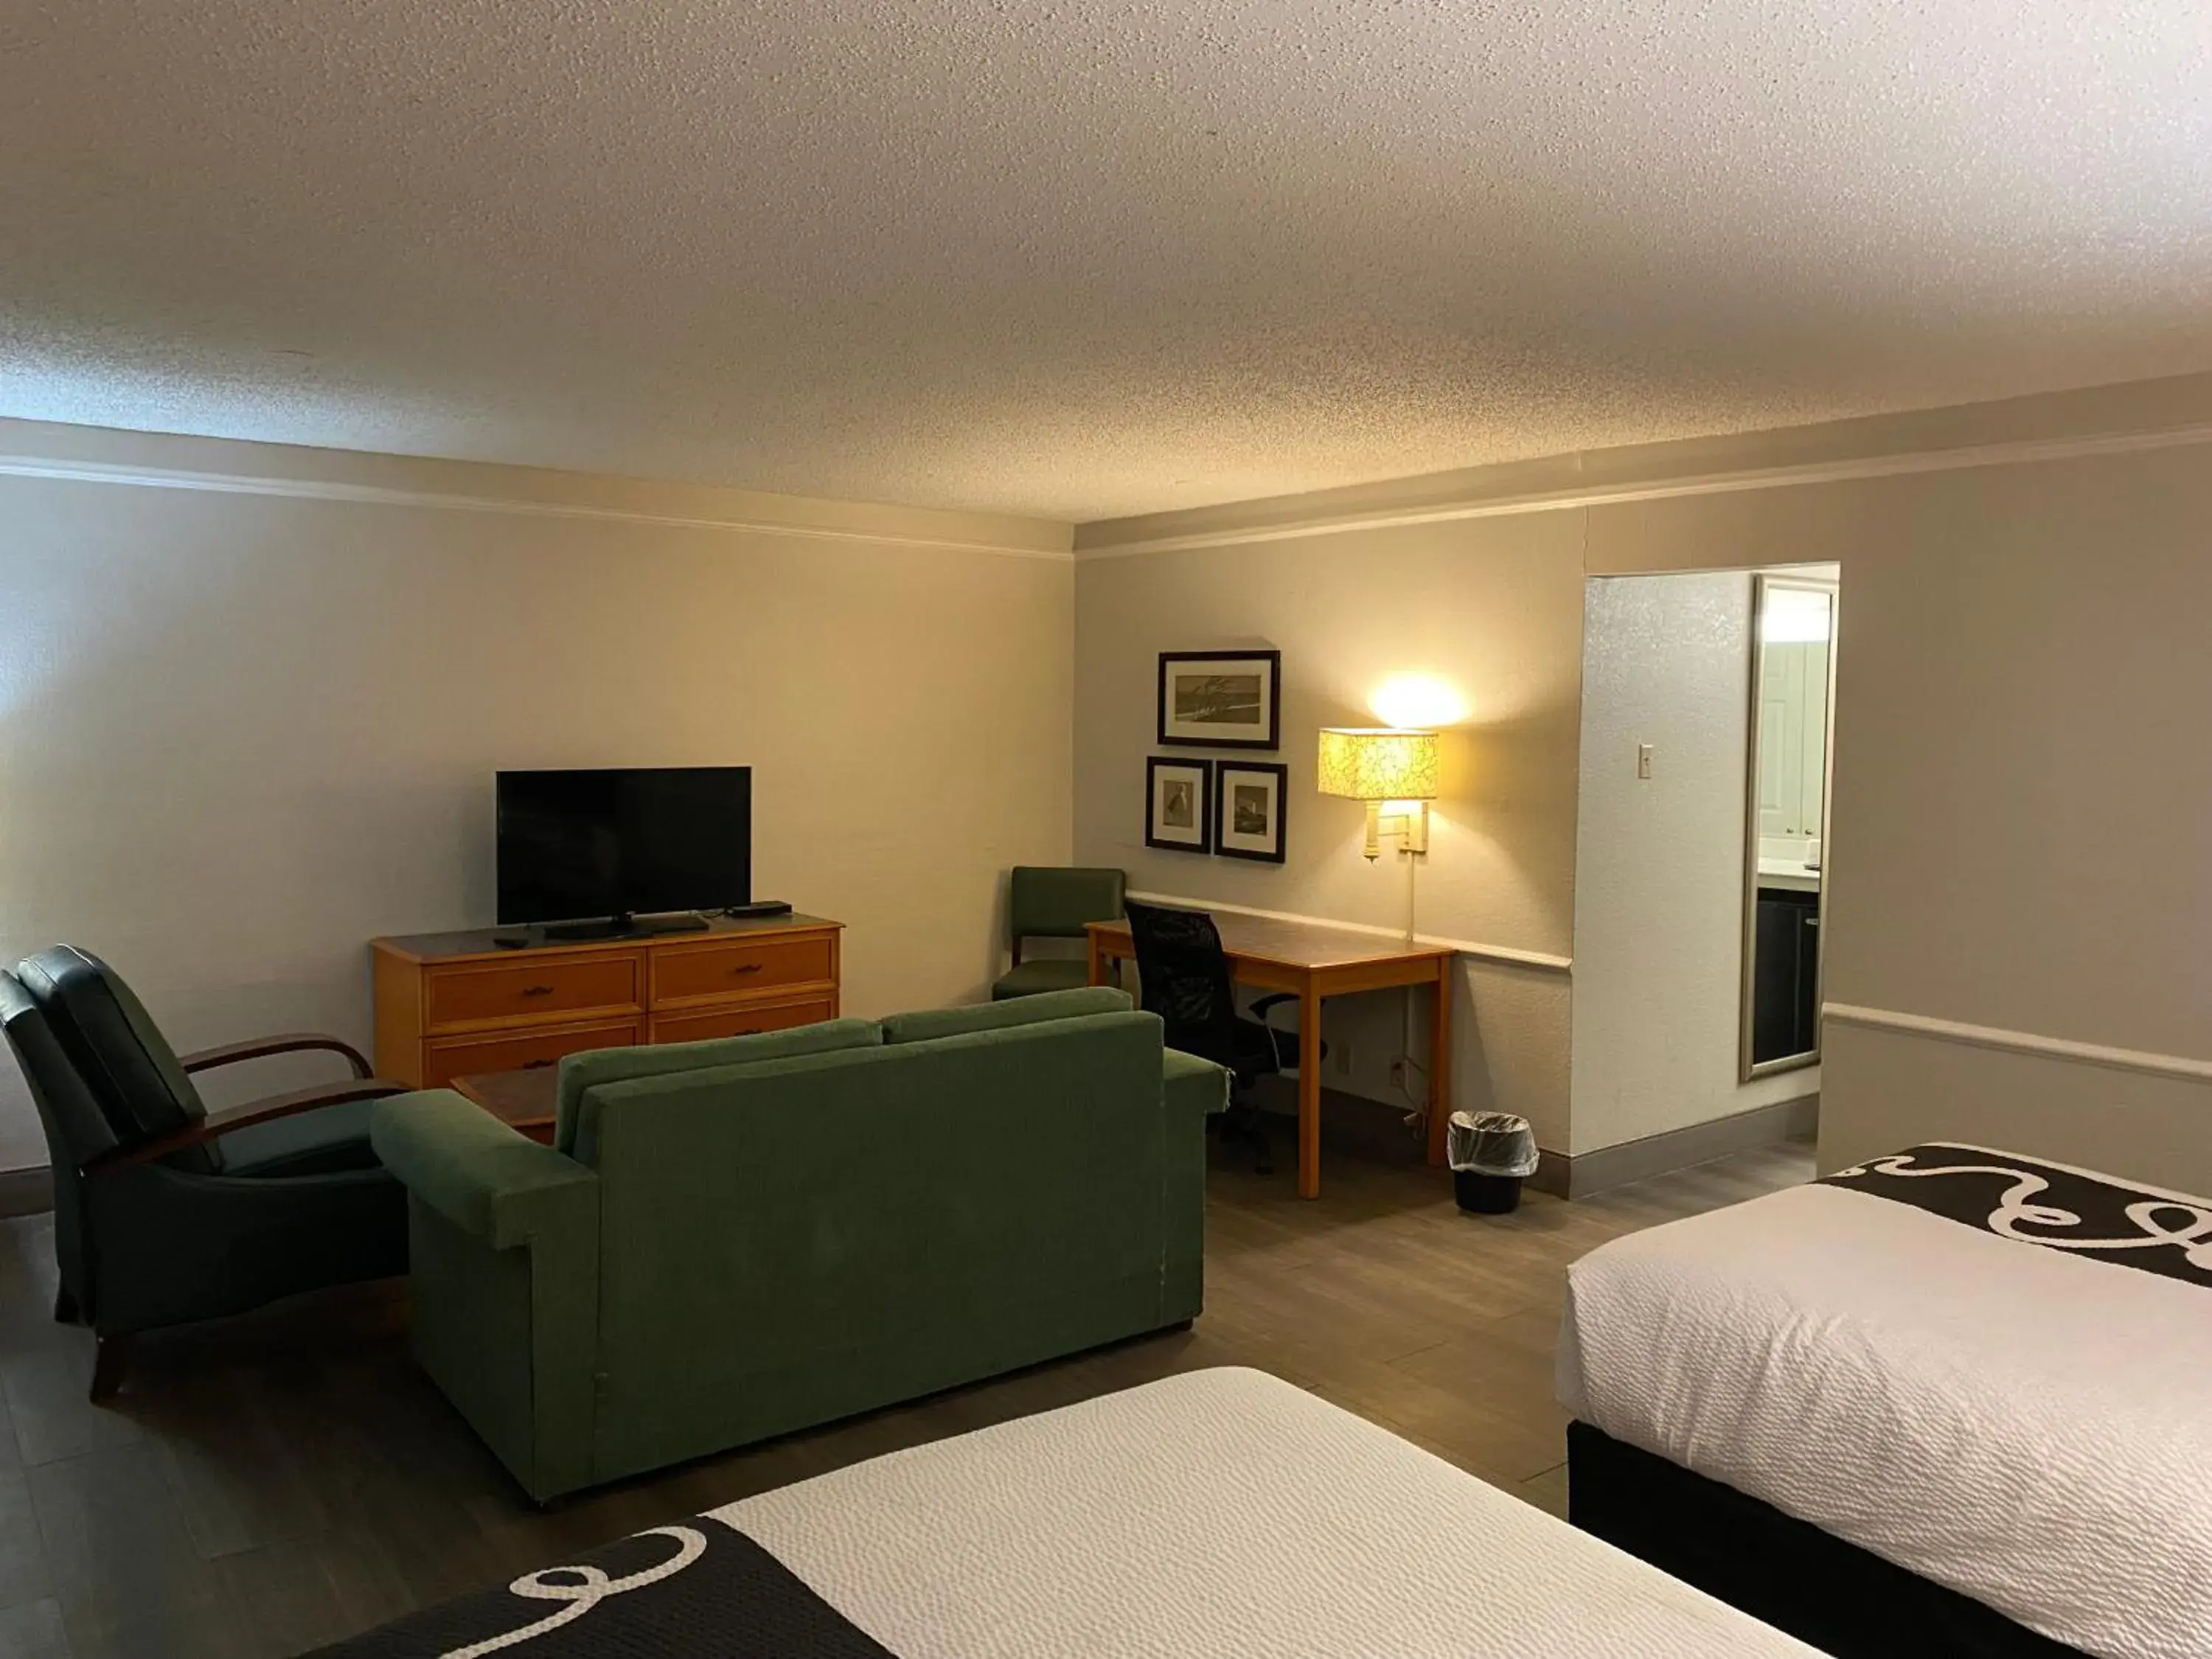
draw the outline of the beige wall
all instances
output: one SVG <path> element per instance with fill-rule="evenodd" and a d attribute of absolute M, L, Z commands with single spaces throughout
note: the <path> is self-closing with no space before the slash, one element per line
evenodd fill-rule
<path fill-rule="evenodd" d="M 114 437 L 131 477 L 180 458 L 256 478 L 249 492 L 0 475 L 0 959 L 63 939 L 95 949 L 128 975 L 181 1046 L 307 1026 L 368 1036 L 369 937 L 493 920 L 491 773 L 509 766 L 746 763 L 755 768 L 755 890 L 846 921 L 848 1008 L 864 1014 L 979 996 L 996 968 L 1002 872 L 1014 861 L 1064 862 L 1070 849 L 1072 568 L 1043 530 L 1009 554 L 977 547 L 1006 526 L 609 483 L 231 445 L 173 447 Z M 12 1065 L 0 1066 L 0 1164 L 44 1162 L 44 1150 Z M 0 432 L 15 460 L 51 435 L 50 451 L 82 450 L 88 434 L 13 425 Z M 308 494 L 262 494 L 280 473 Z"/>
<path fill-rule="evenodd" d="M 1966 1138 L 2212 1191 L 2212 867 L 2198 854 L 2212 799 L 2203 721 L 2212 705 L 2212 658 L 2203 633 L 2212 608 L 2212 449 L 2191 446 L 1601 507 L 1589 520 L 1592 568 L 1649 568 L 1779 559 L 1840 559 L 1845 603 L 1839 640 L 1826 1000 L 1857 1013 L 1831 1017 L 1826 1037 L 1821 1156 L 1832 1166 L 1922 1138 Z M 2131 1050 L 2121 1069 L 2037 1053 L 2054 1041 Z M 1942 1035 L 1896 1031 L 1897 1016 L 1982 1029 Z"/>
<path fill-rule="evenodd" d="M 1313 729 L 1369 718 L 1365 699 L 1391 673 L 1427 672 L 1467 700 L 1419 900 L 1423 934 L 1565 958 L 1572 951 L 1583 575 L 1835 561 L 1844 568 L 1830 920 L 1823 1161 L 1946 1133 L 2212 1189 L 2212 867 L 2197 853 L 2212 795 L 2201 726 L 2211 702 L 2212 376 L 1934 415 L 1548 463 L 1500 478 L 1363 489 L 1332 525 L 1310 501 L 1084 530 L 1081 565 L 1023 556 L 1066 545 L 1062 527 L 393 460 L 163 440 L 153 457 L 198 483 L 234 467 L 265 475 L 250 495 L 6 476 L 33 438 L 97 479 L 120 439 L 0 425 L 0 954 L 71 936 L 114 955 L 187 1043 L 303 1023 L 364 1030 L 368 935 L 485 919 L 491 905 L 487 775 L 499 764 L 747 759 L 759 768 L 758 886 L 853 921 L 851 1001 L 861 1012 L 976 994 L 992 969 L 1003 866 L 1068 855 L 1125 866 L 1139 890 L 1374 926 L 1403 923 L 1404 864 L 1358 859 L 1359 808 L 1312 793 Z M 1253 644 L 1284 650 L 1291 861 L 1281 869 L 1144 849 L 1141 803 L 1158 650 Z M 1571 977 L 1463 957 L 1455 1104 L 1522 1110 L 1553 1150 L 1589 1144 L 1570 1124 Z M 1399 1045 L 1398 1002 L 1385 995 L 1343 1012 L 1366 1093 Z M 2119 1051 L 2094 1064 L 2049 1052 L 2066 1043 Z"/>
<path fill-rule="evenodd" d="M 1407 914 L 1407 864 L 1392 850 L 1372 866 L 1360 857 L 1364 809 L 1315 793 L 1315 734 L 1321 726 L 1375 724 L 1367 699 L 1394 674 L 1431 676 L 1464 700 L 1468 716 L 1446 746 L 1444 795 L 1433 807 L 1431 853 L 1419 872 L 1418 917 L 1421 933 L 1564 958 L 1571 945 L 1576 731 L 1583 597 L 1579 516 L 1553 514 L 1083 561 L 1077 575 L 1076 842 L 1079 859 L 1126 867 L 1134 890 L 1377 927 L 1402 927 Z M 1286 863 L 1280 867 L 1145 848 L 1145 760 L 1154 741 L 1158 652 L 1242 646 L 1282 650 L 1282 761 L 1289 766 Z M 1565 1132 L 1567 985 L 1564 973 L 1463 959 L 1455 1100 L 1523 1112 L 1549 1137 Z M 1398 994 L 1346 1000 L 1330 1014 L 1336 1056 L 1353 1055 L 1352 1073 L 1331 1072 L 1330 1085 L 1389 1099 L 1388 1062 L 1404 1046 Z"/>
<path fill-rule="evenodd" d="M 2212 797 L 2202 728 L 2212 700 L 2212 377 L 2198 376 L 1963 409 L 1602 454 L 1079 529 L 1077 841 L 1083 856 L 1128 864 L 1139 887 L 1352 921 L 1396 921 L 1400 878 L 1357 860 L 1357 809 L 1311 794 L 1310 729 L 1360 714 L 1363 693 L 1387 672 L 1425 666 L 1476 686 L 1468 757 L 1423 877 L 1422 931 L 1565 954 L 1573 948 L 1579 579 L 1589 575 L 1837 562 L 1848 601 L 1840 635 L 1821 1150 L 1826 1166 L 1932 1135 L 1975 1139 L 2212 1191 L 2212 866 L 2197 854 Z M 1285 649 L 1292 861 L 1281 872 L 1140 849 L 1142 758 L 1151 742 L 1152 652 L 1263 641 Z M 1603 1144 L 1568 1118 L 1569 980 L 1469 965 L 1455 1103 L 1524 1110 L 1552 1150 Z M 2067 1044 L 2118 1051 L 2094 1063 L 2051 1052 Z"/>

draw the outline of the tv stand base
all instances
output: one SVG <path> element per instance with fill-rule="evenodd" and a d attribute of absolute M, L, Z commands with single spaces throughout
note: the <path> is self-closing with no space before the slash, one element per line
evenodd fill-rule
<path fill-rule="evenodd" d="M 584 921 L 545 924 L 538 930 L 546 942 L 587 942 L 708 931 L 710 924 L 703 915 L 691 912 L 638 917 L 628 915 Z"/>

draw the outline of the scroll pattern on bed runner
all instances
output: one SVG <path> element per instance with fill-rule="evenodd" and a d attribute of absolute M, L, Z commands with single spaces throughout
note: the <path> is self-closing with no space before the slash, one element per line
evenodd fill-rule
<path fill-rule="evenodd" d="M 1905 1204 L 2008 1238 L 2199 1284 L 2212 1285 L 2212 1201 L 2135 1188 L 2112 1178 L 2040 1164 L 2007 1152 L 1934 1142 L 1838 1171 L 1823 1182 Z"/>
<path fill-rule="evenodd" d="M 896 1659 L 845 1618 L 754 1540 L 721 1522 L 703 1516 L 689 1523 L 651 1528 L 562 1565 L 400 1619 L 350 1640 L 319 1650 L 311 1659 L 476 1659 L 502 1652 L 520 1659 L 659 1659 L 693 1656 L 719 1659 Z"/>

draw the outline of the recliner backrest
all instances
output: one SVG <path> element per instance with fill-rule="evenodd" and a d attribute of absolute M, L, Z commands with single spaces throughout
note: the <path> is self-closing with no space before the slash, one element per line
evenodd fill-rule
<path fill-rule="evenodd" d="M 116 1148 L 118 1142 L 111 1125 L 26 987 L 15 975 L 0 971 L 0 1024 L 24 1074 L 48 1145 L 54 1212 L 53 1241 L 63 1294 L 88 1319 L 98 1310 L 98 1291 L 90 1271 L 93 1262 L 83 1232 L 81 1172 L 95 1159 Z"/>
<path fill-rule="evenodd" d="M 1025 938 L 1083 938 L 1087 922 L 1115 920 L 1122 914 L 1126 885 L 1126 873 L 1118 868 L 1091 867 L 1014 866 L 1009 877 L 1009 933 L 1015 942 Z"/>
<path fill-rule="evenodd" d="M 56 1037 L 49 1021 L 23 984 L 13 975 L 0 971 L 0 1024 L 25 1076 L 47 1141 L 52 1165 L 57 1173 L 80 1169 L 118 1145 L 113 1129 Z"/>
<path fill-rule="evenodd" d="M 110 1126 L 118 1145 L 136 1145 L 186 1127 L 205 1117 L 204 1105 L 175 1054 L 130 987 L 99 958 L 72 945 L 57 945 L 23 960 L 15 971 Z M 211 1148 L 194 1147 L 172 1156 L 175 1166 L 211 1173 L 221 1167 Z"/>

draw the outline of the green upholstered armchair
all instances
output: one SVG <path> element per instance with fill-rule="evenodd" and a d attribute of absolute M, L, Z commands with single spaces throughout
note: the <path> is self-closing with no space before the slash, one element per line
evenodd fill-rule
<path fill-rule="evenodd" d="M 1010 875 L 1009 903 L 1012 969 L 993 984 L 993 999 L 1003 1000 L 1082 987 L 1088 979 L 1087 958 L 1042 958 L 1024 962 L 1024 946 L 1027 939 L 1085 939 L 1086 922 L 1117 920 L 1123 913 L 1126 873 L 1115 868 L 1015 866 Z"/>
<path fill-rule="evenodd" d="M 283 1296 L 333 1284 L 399 1273 L 406 1269 L 405 1190 L 380 1166 L 367 1140 L 367 1102 L 405 1091 L 407 1085 L 369 1077 L 368 1062 L 338 1039 L 308 1034 L 273 1037 L 178 1056 L 126 984 L 92 955 L 62 945 L 26 959 L 13 974 L 0 973 L 0 1022 L 27 1080 L 50 1150 L 60 1283 L 56 1318 L 91 1326 L 98 1339 L 91 1393 L 100 1400 L 120 1385 L 130 1337 L 143 1330 L 247 1310 Z M 210 1115 L 190 1079 L 194 1073 L 269 1055 L 319 1048 L 345 1056 L 352 1078 Z"/>
<path fill-rule="evenodd" d="M 374 1116 L 375 1148 L 410 1192 L 413 1341 L 422 1364 L 532 1497 L 541 1500 L 1190 1320 L 1201 1310 L 1206 1117 L 1226 1104 L 1226 1073 L 1209 1062 L 1163 1048 L 1160 1022 L 1105 988 L 873 1022 L 855 1020 L 692 1046 L 692 1068 L 671 1072 L 653 1048 L 603 1051 L 563 1073 L 568 1151 L 533 1143 L 457 1095 L 433 1090 L 380 1103 Z"/>

